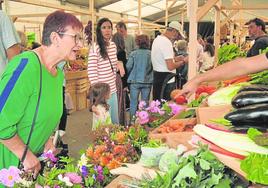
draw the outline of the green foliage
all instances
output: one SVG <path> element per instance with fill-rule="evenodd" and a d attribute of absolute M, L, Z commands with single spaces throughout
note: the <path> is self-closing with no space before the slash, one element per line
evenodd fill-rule
<path fill-rule="evenodd" d="M 196 117 L 196 113 L 194 109 L 189 110 L 181 112 L 178 116 L 177 115 L 178 119 L 180 119 L 191 118 Z"/>
<path fill-rule="evenodd" d="M 208 150 L 207 146 L 200 146 L 199 150 L 195 156 L 189 155 L 190 156 L 180 158 L 179 163 L 172 163 L 170 168 L 168 172 L 164 175 L 158 174 L 155 179 L 146 178 L 142 181 L 131 184 L 126 184 L 130 187 L 157 188 L 176 188 L 180 187 L 187 188 L 210 188 L 214 187 L 221 188 L 225 188 L 237 186 L 240 184 L 244 187 L 247 187 L 238 181 L 238 177 L 231 171 L 227 168 Z"/>
<path fill-rule="evenodd" d="M 156 148 L 166 145 L 164 144 L 163 144 L 161 140 L 157 139 L 150 139 L 148 143 L 145 143 L 141 146 L 145 147 Z"/>
<path fill-rule="evenodd" d="M 264 185 L 268 185 L 268 175 L 267 171 L 268 167 L 268 155 L 253 153 L 251 153 L 251 154 L 241 161 L 240 167 L 247 175 L 247 179 L 255 183 L 259 183 Z"/>
<path fill-rule="evenodd" d="M 190 102 L 187 106 L 190 107 L 199 107 L 199 106 L 203 101 L 205 98 L 206 100 L 206 96 L 202 95 L 200 96 L 196 99 Z"/>
<path fill-rule="evenodd" d="M 220 65 L 225 63 L 238 57 L 245 57 L 245 52 L 241 51 L 239 47 L 238 46 L 234 44 L 229 44 L 231 45 L 223 45 L 220 49 L 219 47 L 218 54 L 218 64 Z"/>
<path fill-rule="evenodd" d="M 224 118 L 219 118 L 217 119 L 212 119 L 210 120 L 211 122 L 226 126 L 232 126 L 231 121 L 227 120 Z"/>

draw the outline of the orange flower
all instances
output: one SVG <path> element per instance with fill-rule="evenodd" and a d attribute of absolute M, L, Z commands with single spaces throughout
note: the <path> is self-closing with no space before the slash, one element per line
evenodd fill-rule
<path fill-rule="evenodd" d="M 115 155 L 119 154 L 123 155 L 125 153 L 125 149 L 123 145 L 116 145 L 113 150 L 113 154 Z"/>
<path fill-rule="evenodd" d="M 93 149 L 94 148 L 90 147 L 86 150 L 86 156 L 90 158 L 93 158 L 94 152 L 93 153 Z"/>
<path fill-rule="evenodd" d="M 117 142 L 121 144 L 125 142 L 126 138 L 126 132 L 120 131 L 116 133 L 115 138 Z"/>
<path fill-rule="evenodd" d="M 107 167 L 109 170 L 114 169 L 120 166 L 119 162 L 114 159 L 108 163 L 107 166 Z"/>

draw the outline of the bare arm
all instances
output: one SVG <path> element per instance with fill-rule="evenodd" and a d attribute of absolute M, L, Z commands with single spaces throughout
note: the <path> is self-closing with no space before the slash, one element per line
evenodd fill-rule
<path fill-rule="evenodd" d="M 173 58 L 175 59 L 166 59 L 165 61 L 167 65 L 168 70 L 172 71 L 173 70 L 181 66 L 186 62 L 187 62 L 186 59 L 186 57 L 182 56 L 177 56 L 175 57 Z"/>
<path fill-rule="evenodd" d="M 9 139 L 5 140 L 1 140 L 1 144 L 2 143 L 12 152 L 21 160 L 25 147 L 25 145 L 17 134 L 15 136 Z M 28 149 L 26 156 L 26 157 L 23 163 L 24 167 L 25 170 L 28 171 L 33 172 L 36 176 L 41 168 L 41 167 L 40 163 L 36 156 Z"/>
<path fill-rule="evenodd" d="M 10 60 L 15 56 L 21 53 L 21 48 L 19 44 L 14 44 L 14 45 L 10 47 L 5 51 L 7 51 L 7 55 L 9 61 Z"/>
<path fill-rule="evenodd" d="M 260 55 L 248 58 L 242 58 L 234 60 L 210 70 L 203 74 L 201 74 L 195 77 L 186 84 L 183 88 L 182 92 L 180 92 L 177 96 L 184 94 L 190 95 L 195 92 L 196 88 L 203 82 L 208 82 L 213 81 L 224 80 L 239 76 L 257 72 L 262 71 L 266 69 L 268 69 L 268 60 L 265 55 L 266 54 L 262 54 Z"/>

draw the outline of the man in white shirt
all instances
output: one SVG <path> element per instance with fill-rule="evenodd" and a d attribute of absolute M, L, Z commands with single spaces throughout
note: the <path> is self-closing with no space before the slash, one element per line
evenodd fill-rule
<path fill-rule="evenodd" d="M 2 6 L 3 0 L 0 0 L 0 76 L 1 76 L 5 68 L 8 61 L 21 52 L 20 41 L 19 37 L 15 28 L 11 20 L 2 10 Z"/>
<path fill-rule="evenodd" d="M 173 45 L 173 41 L 178 38 L 179 34 L 180 35 L 184 38 L 183 34 L 182 27 L 180 23 L 176 21 L 171 21 L 165 31 L 162 35 L 157 36 L 157 38 L 153 41 L 151 55 L 152 63 L 154 72 L 153 91 L 153 99 L 156 100 L 160 100 L 161 98 L 161 92 L 164 82 L 164 81 L 168 76 L 176 73 L 176 68 L 180 67 L 181 66 L 188 61 L 186 59 L 184 56 L 174 56 Z M 169 82 L 165 88 L 163 96 L 163 99 L 169 100 L 170 98 L 170 93 L 175 87 L 175 81 L 174 79 Z"/>

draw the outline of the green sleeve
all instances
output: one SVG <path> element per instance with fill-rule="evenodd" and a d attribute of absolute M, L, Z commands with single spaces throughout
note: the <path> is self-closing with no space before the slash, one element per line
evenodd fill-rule
<path fill-rule="evenodd" d="M 0 114 L 0 139 L 8 139 L 12 137 L 16 134 L 17 130 L 17 125 L 23 116 L 28 102 L 30 98 L 34 91 L 34 87 L 33 86 L 35 81 L 38 80 L 33 76 L 36 75 L 36 71 L 31 69 L 30 59 L 21 73 L 14 86 Z M 4 73 L 0 82 L 0 93 L 2 93 L 8 82 L 12 76 L 14 71 L 16 71 L 18 66 L 20 62 L 20 56 L 10 61 L 5 72 Z"/>

